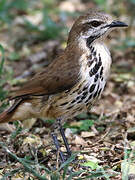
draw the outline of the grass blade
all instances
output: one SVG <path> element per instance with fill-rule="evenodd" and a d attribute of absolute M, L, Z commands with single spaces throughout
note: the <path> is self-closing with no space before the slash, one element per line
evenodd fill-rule
<path fill-rule="evenodd" d="M 2 45 L 0 43 L 0 48 L 1 56 L 0 69 L 0 76 L 2 74 L 4 62 L 5 60 L 5 54 L 4 56 L 5 52 L 4 54 L 4 49 Z"/>
<path fill-rule="evenodd" d="M 4 148 L 6 152 L 13 158 L 22 164 L 26 171 L 33 174 L 33 176 L 37 177 L 39 180 L 48 180 L 44 177 L 46 176 L 42 176 L 39 174 L 37 172 L 34 168 L 27 163 L 21 158 L 18 157 L 14 154 L 5 146 L 3 142 L 0 142 L 0 146 L 2 146 L 3 150 Z"/>
<path fill-rule="evenodd" d="M 70 164 L 68 163 L 70 163 L 76 158 L 77 154 L 72 154 L 70 158 L 68 159 L 66 159 L 68 160 L 64 162 L 60 167 L 58 171 L 59 171 L 66 166 Z"/>

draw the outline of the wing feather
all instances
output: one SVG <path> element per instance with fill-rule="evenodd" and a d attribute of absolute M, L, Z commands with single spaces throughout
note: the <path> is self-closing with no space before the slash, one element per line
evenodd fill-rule
<path fill-rule="evenodd" d="M 73 57 L 70 55 L 66 56 L 63 54 L 57 58 L 43 71 L 39 73 L 38 73 L 21 88 L 15 92 L 14 93 L 15 95 L 10 99 L 13 99 L 19 97 L 31 95 L 45 95 L 56 94 L 65 90 L 67 90 L 71 88 L 78 82 L 80 77 L 79 76 L 80 65 L 79 64 L 78 59 L 72 58 L 74 59 L 70 59 Z"/>

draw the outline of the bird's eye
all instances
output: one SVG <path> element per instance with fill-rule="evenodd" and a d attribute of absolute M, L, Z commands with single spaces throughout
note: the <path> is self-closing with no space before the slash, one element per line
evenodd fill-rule
<path fill-rule="evenodd" d="M 92 25 L 90 26 L 97 27 L 103 23 L 99 21 L 93 21 L 90 23 Z"/>

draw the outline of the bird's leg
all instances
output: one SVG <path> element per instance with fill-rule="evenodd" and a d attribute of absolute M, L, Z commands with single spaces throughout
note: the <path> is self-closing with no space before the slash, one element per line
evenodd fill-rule
<path fill-rule="evenodd" d="M 57 120 L 59 127 L 60 132 L 63 140 L 64 142 L 65 148 L 66 146 L 67 153 L 70 157 L 71 155 L 71 150 L 70 150 L 68 142 L 64 132 L 64 130 L 61 124 L 61 120 L 59 117 Z"/>
<path fill-rule="evenodd" d="M 59 151 L 60 158 L 63 163 L 65 161 L 63 153 L 60 151 L 60 147 L 57 137 L 54 133 L 50 134 L 52 135 L 53 141 L 57 150 L 58 153 Z"/>

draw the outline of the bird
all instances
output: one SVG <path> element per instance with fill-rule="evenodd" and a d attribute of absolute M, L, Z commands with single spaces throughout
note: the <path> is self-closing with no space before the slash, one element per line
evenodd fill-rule
<path fill-rule="evenodd" d="M 2 123 L 19 120 L 21 121 L 32 118 L 52 118 L 56 120 L 62 129 L 62 123 L 69 119 L 83 112 L 87 112 L 98 99 L 102 93 L 110 73 L 110 69 L 112 61 L 110 52 L 104 42 L 105 37 L 115 28 L 124 27 L 128 26 L 126 23 L 113 19 L 112 16 L 103 12 L 95 10 L 89 10 L 89 12 L 78 17 L 71 29 L 68 36 L 67 45 L 64 51 L 60 55 L 55 58 L 51 64 L 42 71 L 38 73 L 31 79 L 22 86 L 19 90 L 15 91 L 13 96 L 10 99 L 10 101 L 14 101 L 13 105 L 6 110 L 0 114 L 0 123 Z M 58 144 L 56 137 L 53 134 L 53 138 L 57 147 Z"/>

